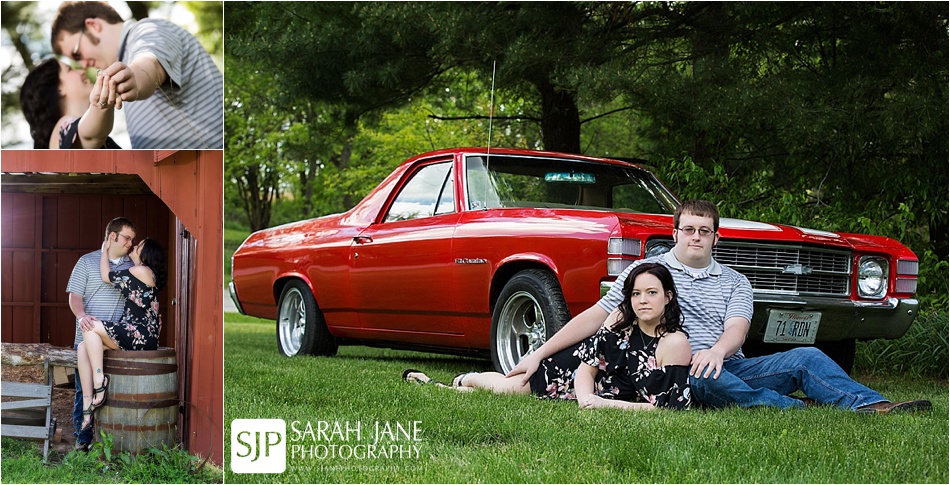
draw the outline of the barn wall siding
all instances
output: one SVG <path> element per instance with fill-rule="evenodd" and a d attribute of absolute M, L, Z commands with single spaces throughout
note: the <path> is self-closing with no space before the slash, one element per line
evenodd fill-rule
<path fill-rule="evenodd" d="M 166 249 L 168 257 L 174 250 L 168 237 L 169 211 L 155 195 L 132 195 L 116 196 L 104 194 L 3 194 L 4 237 L 1 251 L 4 262 L 11 261 L 3 266 L 3 307 L 4 321 L 11 320 L 3 329 L 3 342 L 47 343 L 68 348 L 74 344 L 75 320 L 68 306 L 66 287 L 73 268 L 81 256 L 100 247 L 104 229 L 109 220 L 118 216 L 128 217 L 139 226 L 139 234 L 155 238 Z M 164 322 L 168 323 L 171 293 L 166 291 L 161 296 L 160 302 Z M 163 327 L 161 345 L 174 345 L 174 334 Z"/>
<path fill-rule="evenodd" d="M 181 234 L 175 234 L 175 217 L 187 229 L 194 241 L 195 255 L 192 261 L 191 288 L 169 288 L 168 293 L 173 296 L 189 292 L 191 304 L 188 321 L 173 326 L 163 321 L 163 335 L 179 349 L 187 339 L 191 350 L 184 363 L 187 387 L 181 391 L 188 400 L 186 406 L 195 408 L 185 421 L 184 435 L 190 451 L 204 456 L 210 454 L 214 463 L 223 464 L 223 290 L 222 213 L 223 154 L 219 151 L 179 151 L 175 152 L 78 150 L 68 151 L 17 151 L 3 150 L 0 168 L 5 173 L 94 173 L 138 175 L 155 196 L 132 202 L 126 207 L 120 200 L 129 196 L 103 197 L 97 200 L 61 193 L 62 199 L 47 202 L 33 194 L 3 194 L 3 249 L 0 259 L 3 270 L 3 301 L 14 303 L 2 311 L 2 341 L 38 342 L 43 332 L 63 332 L 55 324 L 37 325 L 26 334 L 13 323 L 25 319 L 54 322 L 71 317 L 67 310 L 52 304 L 44 306 L 44 299 L 18 293 L 17 286 L 33 287 L 36 295 L 57 295 L 61 284 L 63 296 L 71 265 L 78 256 L 65 251 L 43 251 L 37 248 L 37 241 L 51 240 L 60 241 L 100 237 L 106 222 L 84 215 L 89 209 L 104 214 L 124 213 L 136 223 L 148 221 L 148 227 L 140 227 L 140 233 L 179 244 Z M 31 203 L 38 220 L 50 217 L 75 221 L 72 228 L 34 226 L 33 236 L 20 229 L 8 237 L 7 207 L 18 207 Z M 32 266 L 52 266 L 50 281 L 33 281 L 28 270 Z M 155 213 L 162 211 L 174 214 L 163 222 L 154 220 Z M 10 228 L 29 214 L 25 213 L 8 222 Z M 186 329 L 188 335 L 174 335 L 175 327 Z M 171 308 L 166 302 L 162 314 L 170 314 Z M 177 260 L 176 254 L 169 252 L 169 261 Z"/>

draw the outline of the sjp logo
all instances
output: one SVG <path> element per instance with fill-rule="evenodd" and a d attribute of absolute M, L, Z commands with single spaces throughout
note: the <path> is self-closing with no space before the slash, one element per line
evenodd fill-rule
<path fill-rule="evenodd" d="M 234 473 L 283 473 L 286 468 L 286 423 L 280 419 L 236 419 L 231 422 L 231 468 Z"/>

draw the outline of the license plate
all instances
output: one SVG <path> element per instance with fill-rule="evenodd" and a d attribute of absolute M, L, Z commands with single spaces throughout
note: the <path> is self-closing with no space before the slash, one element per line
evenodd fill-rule
<path fill-rule="evenodd" d="M 821 316 L 821 312 L 807 312 L 770 309 L 769 317 L 763 341 L 770 343 L 780 343 L 813 344 L 815 341 Z"/>

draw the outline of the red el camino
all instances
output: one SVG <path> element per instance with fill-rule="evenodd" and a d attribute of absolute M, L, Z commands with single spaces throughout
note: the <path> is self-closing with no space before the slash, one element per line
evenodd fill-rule
<path fill-rule="evenodd" d="M 350 211 L 259 231 L 249 236 L 233 255 L 232 296 L 241 313 L 276 320 L 278 349 L 287 356 L 302 354 L 334 355 L 339 345 L 357 344 L 453 353 L 489 353 L 496 369 L 505 373 L 575 315 L 595 303 L 615 278 L 630 262 L 668 251 L 672 246 L 672 212 L 678 201 L 650 172 L 630 163 L 559 153 L 484 148 L 440 150 L 408 159 Z M 715 259 L 747 275 L 755 292 L 755 312 L 747 344 L 757 353 L 781 350 L 790 345 L 818 345 L 849 370 L 854 359 L 854 339 L 901 338 L 916 317 L 918 259 L 906 246 L 886 237 L 846 234 L 723 218 Z"/>

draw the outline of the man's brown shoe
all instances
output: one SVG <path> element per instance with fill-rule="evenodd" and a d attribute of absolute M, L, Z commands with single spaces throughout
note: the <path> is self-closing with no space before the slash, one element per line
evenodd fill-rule
<path fill-rule="evenodd" d="M 927 412 L 932 410 L 932 403 L 927 400 L 915 400 L 895 403 L 887 401 L 877 403 L 869 405 L 856 409 L 856 412 L 861 413 L 883 414 L 911 412 Z"/>

